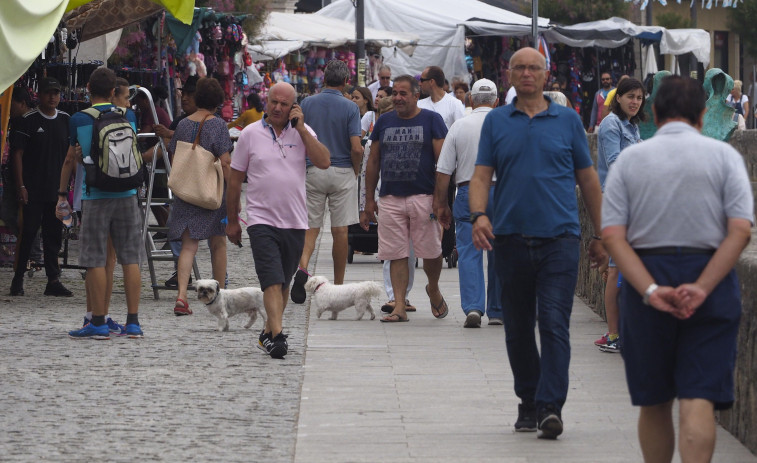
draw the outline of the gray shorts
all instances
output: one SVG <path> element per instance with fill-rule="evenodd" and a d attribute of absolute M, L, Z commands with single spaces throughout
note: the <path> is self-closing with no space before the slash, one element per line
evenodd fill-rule
<path fill-rule="evenodd" d="M 118 261 L 121 265 L 140 264 L 145 251 L 144 244 L 141 239 L 142 214 L 137 201 L 137 195 L 129 197 L 87 200 L 82 201 L 82 222 L 80 230 L 80 240 L 81 246 L 80 265 L 87 268 L 105 267 L 107 257 L 107 247 L 108 235 L 112 240 Z"/>
<path fill-rule="evenodd" d="M 337 228 L 359 223 L 357 178 L 352 167 L 330 167 L 326 170 L 312 166 L 307 169 L 306 184 L 308 219 L 309 228 L 322 228 L 327 200 L 331 218 L 331 226 Z"/>

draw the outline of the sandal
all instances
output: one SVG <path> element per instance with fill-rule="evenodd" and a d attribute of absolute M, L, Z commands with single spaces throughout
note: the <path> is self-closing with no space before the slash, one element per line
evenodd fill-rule
<path fill-rule="evenodd" d="M 174 309 L 174 313 L 176 316 L 191 315 L 194 313 L 192 311 L 189 307 L 187 301 L 177 297 Z"/>
<path fill-rule="evenodd" d="M 380 321 L 385 323 L 389 323 L 408 322 L 408 318 L 403 318 L 398 314 L 390 314 L 380 319 Z"/>
<path fill-rule="evenodd" d="M 448 314 L 448 306 L 445 300 L 442 295 L 442 299 L 439 304 L 435 305 L 430 301 L 432 308 L 432 313 L 436 319 L 440 319 L 445 318 Z M 430 299 L 430 295 L 428 289 L 428 284 L 425 288 L 427 294 Z"/>
<path fill-rule="evenodd" d="M 382 306 L 380 310 L 385 313 L 389 313 L 393 312 L 395 306 L 395 302 L 394 300 L 390 300 Z M 407 312 L 416 312 L 416 307 L 410 304 L 408 300 L 406 300 L 406 305 L 405 303 L 406 311 Z"/>

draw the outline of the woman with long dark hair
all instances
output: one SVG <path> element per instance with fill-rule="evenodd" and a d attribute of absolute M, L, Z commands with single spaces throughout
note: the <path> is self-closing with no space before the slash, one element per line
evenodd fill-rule
<path fill-rule="evenodd" d="M 623 149 L 641 141 L 639 129 L 639 122 L 644 120 L 643 108 L 645 101 L 645 92 L 644 85 L 637 79 L 628 77 L 620 81 L 610 106 L 611 111 L 602 121 L 597 132 L 598 136 L 598 145 L 597 168 L 600 181 L 603 191 L 610 166 L 614 163 Z M 612 257 L 609 262 L 605 291 L 605 308 L 608 332 L 595 342 L 601 351 L 608 352 L 619 352 L 619 340 L 618 327 L 619 313 L 617 299 L 619 292 L 619 272 Z"/>

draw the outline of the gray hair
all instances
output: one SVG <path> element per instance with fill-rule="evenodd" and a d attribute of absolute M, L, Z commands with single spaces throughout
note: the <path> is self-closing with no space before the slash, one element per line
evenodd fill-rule
<path fill-rule="evenodd" d="M 471 99 L 472 105 L 478 106 L 485 105 L 493 105 L 497 99 L 499 95 L 488 93 L 478 93 L 471 95 Z"/>
<path fill-rule="evenodd" d="M 383 71 L 387 71 L 391 72 L 391 68 L 387 65 L 384 64 L 380 66 L 378 70 L 379 73 Z"/>
<path fill-rule="evenodd" d="M 324 82 L 326 86 L 333 87 L 338 87 L 343 86 L 350 76 L 350 72 L 347 66 L 347 64 L 340 60 L 330 60 L 327 64 L 324 70 Z"/>

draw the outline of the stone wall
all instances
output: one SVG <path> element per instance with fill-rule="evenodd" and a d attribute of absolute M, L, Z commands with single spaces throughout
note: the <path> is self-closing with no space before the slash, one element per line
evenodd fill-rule
<path fill-rule="evenodd" d="M 719 413 L 719 422 L 753 452 L 757 454 L 757 381 L 753 381 L 757 374 L 757 233 L 753 233 L 752 241 L 742 255 L 737 267 L 742 293 L 742 315 L 738 341 L 738 352 L 735 370 L 736 398 L 733 409 Z M 597 270 L 592 270 L 583 245 L 581 255 L 576 293 L 597 313 L 604 318 L 605 312 L 603 301 L 604 285 Z M 736 131 L 730 142 L 744 157 L 747 169 L 753 182 L 757 182 L 757 130 Z M 591 236 L 592 228 L 587 212 L 579 194 L 579 211 L 582 229 L 582 236 L 586 238 Z M 596 135 L 590 133 L 588 137 L 592 156 L 596 161 Z"/>

